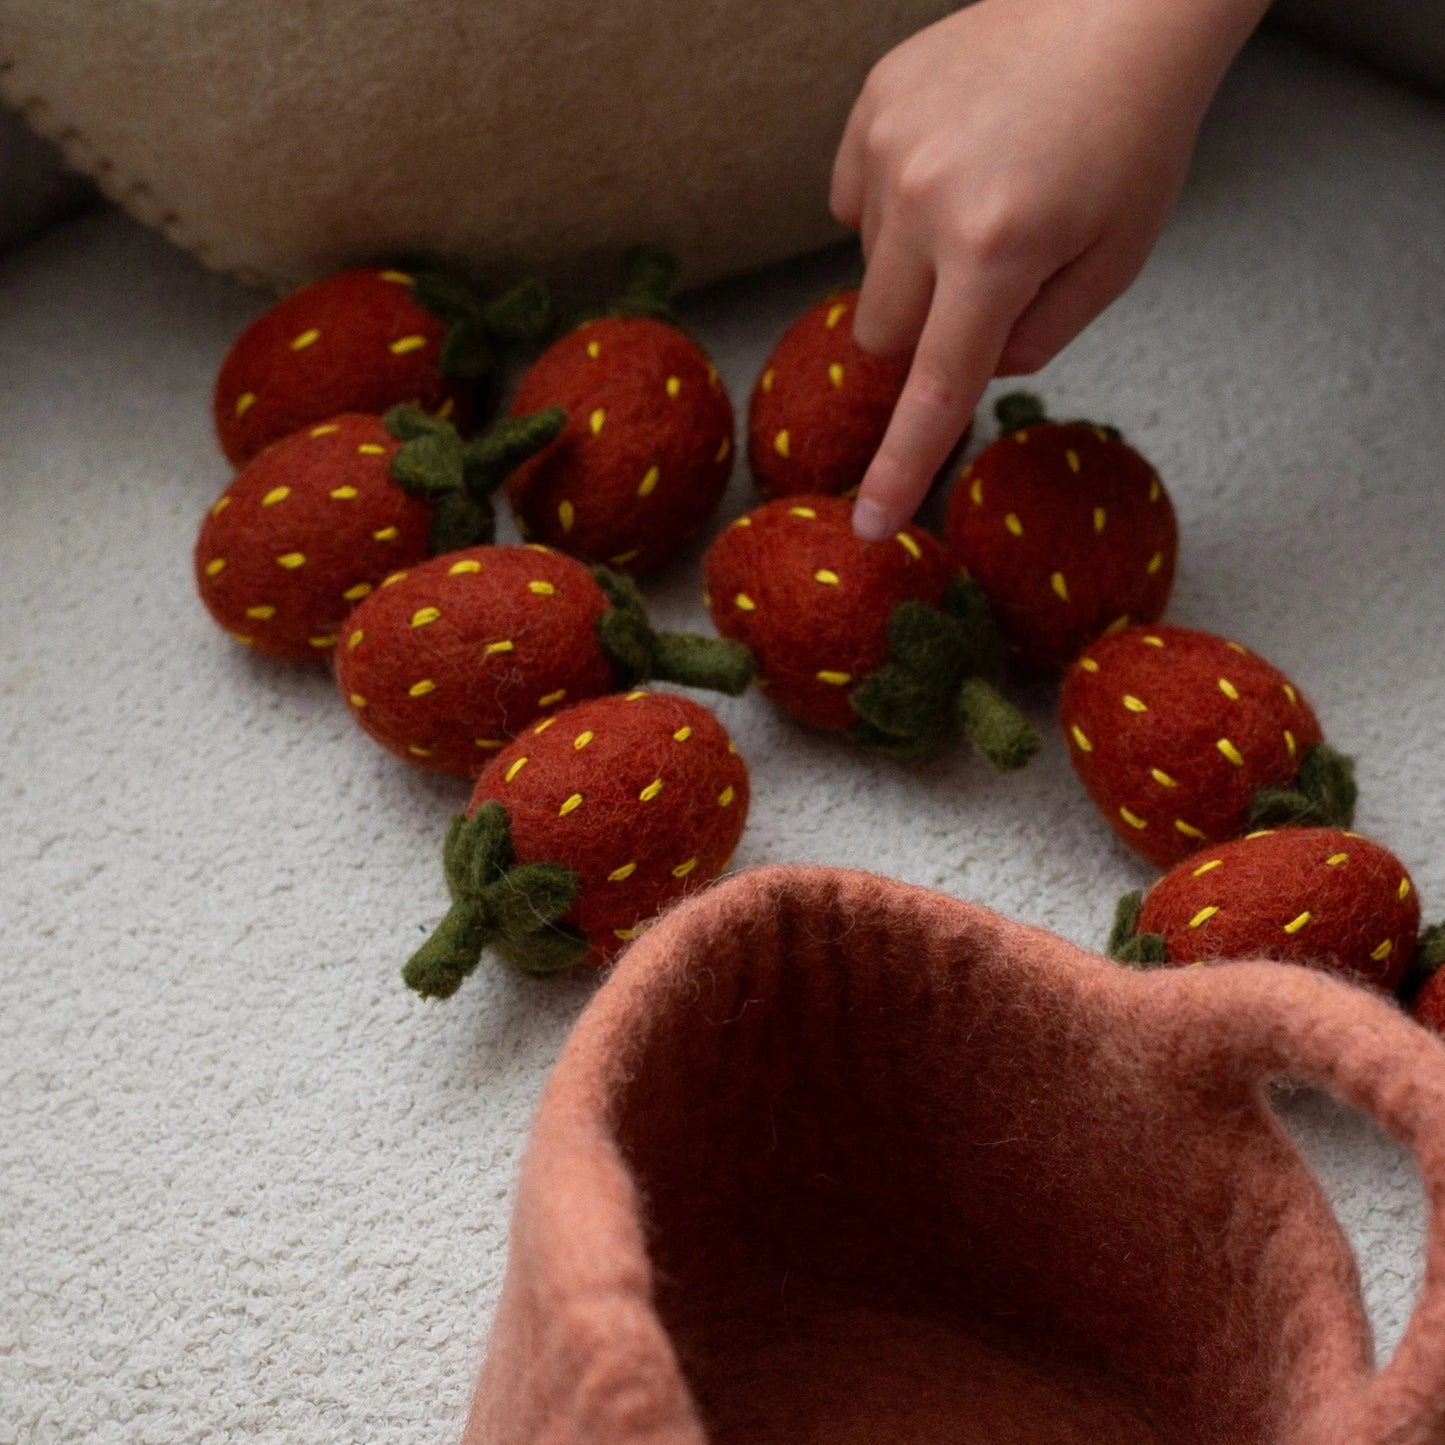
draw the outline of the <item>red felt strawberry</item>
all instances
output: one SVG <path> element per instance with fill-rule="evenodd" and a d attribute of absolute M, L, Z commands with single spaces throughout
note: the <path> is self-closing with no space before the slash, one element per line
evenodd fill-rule
<path fill-rule="evenodd" d="M 1197 853 L 1160 880 L 1144 899 L 1137 892 L 1121 900 L 1109 952 L 1127 962 L 1186 964 L 1228 959 L 1265 959 L 1315 965 L 1389 991 L 1399 984 L 1416 950 L 1421 908 L 1408 872 L 1390 852 L 1357 834 L 1330 828 L 1288 828 L 1256 832 L 1240 840 Z"/>
<path fill-rule="evenodd" d="M 1401 988 L 1401 995 L 1416 1020 L 1437 1033 L 1445 1035 L 1445 925 L 1437 925 L 1424 932 L 1408 975 Z"/>
<path fill-rule="evenodd" d="M 1082 422 L 1056 423 L 1045 420 L 1036 398 L 1018 394 L 1001 399 L 996 410 L 1008 433 L 983 450 L 963 472 L 950 500 L 945 539 L 951 559 L 981 584 L 1008 644 L 1027 666 L 1048 670 L 1064 667 L 1092 640 L 1109 629 L 1153 621 L 1162 614 L 1171 590 L 1177 551 L 1177 527 L 1172 504 L 1153 468 L 1112 429 Z"/>
<path fill-rule="evenodd" d="M 1287 677 L 1242 646 L 1205 632 L 1158 625 L 1129 628 L 1094 642 L 1067 672 L 1060 696 L 1060 716 L 1076 771 L 1107 820 L 1128 845 L 1159 866 L 1168 867 L 1208 844 L 1224 842 L 1255 828 L 1290 823 L 1347 826 L 1353 815 L 1355 788 L 1350 761 L 1324 745 L 1315 713 Z"/>
<path fill-rule="evenodd" d="M 548 296 L 538 282 L 523 283 L 488 306 L 461 282 L 437 272 L 411 273 L 393 269 L 359 269 L 344 272 L 299 288 L 246 328 L 224 359 L 212 403 L 217 434 L 224 454 L 238 466 L 272 442 L 346 412 L 380 413 L 395 405 L 409 402 L 466 426 L 473 416 L 490 410 L 499 383 L 504 345 L 539 338 L 547 320 Z"/>
<path fill-rule="evenodd" d="M 769 497 L 850 494 L 857 488 L 883 438 L 909 370 L 908 358 L 880 358 L 863 351 L 853 339 L 852 320 L 859 292 L 852 290 L 833 295 L 808 311 L 787 330 L 767 360 L 752 393 L 749 410 L 749 461 L 759 488 Z"/>
<path fill-rule="evenodd" d="M 466 815 L 454 820 L 443 855 L 452 906 L 432 937 L 409 962 L 403 974 L 408 985 L 426 997 L 450 996 L 488 948 L 525 973 L 551 973 L 581 962 L 604 964 L 659 910 L 714 878 L 726 868 L 744 827 L 749 803 L 747 769 L 717 719 L 703 706 L 677 695 L 639 691 L 589 700 L 541 720 L 496 757 L 479 777 Z"/>
<path fill-rule="evenodd" d="M 639 253 L 630 262 L 627 288 L 607 315 L 584 322 L 547 349 L 522 377 L 512 408 L 519 414 L 558 404 L 569 412 L 570 424 L 554 444 L 514 474 L 507 487 L 523 535 L 549 544 L 583 560 L 645 573 L 671 560 L 716 507 L 730 477 L 734 427 L 731 403 L 713 365 L 699 345 L 666 318 L 671 263 L 653 253 Z"/>
<path fill-rule="evenodd" d="M 566 419 L 557 409 L 499 425 L 485 437 L 465 445 L 450 423 L 403 406 L 380 417 L 347 413 L 284 438 L 247 463 L 208 513 L 196 544 L 195 563 L 200 595 L 216 621 L 242 643 L 272 656 L 297 659 L 329 653 L 345 615 L 385 577 L 433 554 L 490 541 L 495 533 L 490 495 L 511 468 L 556 436 Z"/>
<path fill-rule="evenodd" d="M 812 496 L 772 501 L 741 518 L 714 541 L 705 560 L 708 608 L 719 631 L 753 652 L 766 695 L 793 716 L 820 728 L 850 732 L 861 741 L 902 752 L 932 749 L 963 732 L 1000 768 L 1020 766 L 1039 747 L 1034 729 L 984 680 L 997 664 L 998 643 L 978 590 L 955 581 L 939 543 L 912 525 L 885 542 L 862 543 L 851 530 L 851 504 L 844 499 Z"/>
<path fill-rule="evenodd" d="M 601 568 L 593 570 L 540 544 L 514 547 L 478 547 L 439 557 L 386 579 L 348 618 L 337 654 L 337 681 L 357 721 L 372 737 L 402 758 L 437 771 L 472 777 L 514 736 L 544 713 L 653 678 L 736 693 L 747 688 L 753 664 L 745 649 L 714 639 L 652 631 L 632 583 Z"/>

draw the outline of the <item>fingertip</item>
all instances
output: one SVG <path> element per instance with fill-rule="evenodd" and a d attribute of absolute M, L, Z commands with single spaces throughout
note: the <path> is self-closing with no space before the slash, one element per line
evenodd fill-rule
<path fill-rule="evenodd" d="M 861 540 L 867 542 L 884 541 L 898 529 L 888 510 L 872 498 L 860 495 L 853 509 L 852 524 L 855 535 Z"/>

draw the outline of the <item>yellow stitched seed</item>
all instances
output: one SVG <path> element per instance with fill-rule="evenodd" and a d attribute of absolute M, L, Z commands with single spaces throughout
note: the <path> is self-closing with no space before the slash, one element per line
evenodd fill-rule
<path fill-rule="evenodd" d="M 729 738 L 727 745 L 727 750 L 730 755 L 737 755 L 738 750 L 735 743 Z"/>
<path fill-rule="evenodd" d="M 836 388 L 841 388 L 844 383 L 844 369 L 841 364 L 836 362 L 829 365 L 828 370 L 828 375 L 832 385 Z"/>
<path fill-rule="evenodd" d="M 837 573 L 828 569 L 818 569 L 814 575 L 815 580 L 821 584 L 835 586 L 839 585 L 840 580 Z"/>
<path fill-rule="evenodd" d="M 1087 736 L 1077 724 L 1072 724 L 1071 729 L 1071 734 L 1078 747 L 1084 752 L 1089 753 L 1093 751 L 1092 743 Z"/>
<path fill-rule="evenodd" d="M 558 816 L 567 816 L 581 805 L 583 798 L 582 794 L 574 793 L 567 798 L 559 807 Z"/>
<path fill-rule="evenodd" d="M 357 453 L 360 455 L 377 456 L 385 454 L 386 450 L 384 445 L 373 443 L 364 443 L 357 446 Z"/>
<path fill-rule="evenodd" d="M 623 881 L 629 877 L 635 872 L 637 864 L 631 861 L 613 870 L 607 875 L 608 881 Z"/>
<path fill-rule="evenodd" d="M 1145 635 L 1141 640 L 1145 644 L 1160 649 L 1164 648 L 1166 644 L 1162 638 L 1156 635 Z"/>
<path fill-rule="evenodd" d="M 1021 445 L 1026 443 L 1028 439 L 1028 434 L 1026 429 L 1017 431 L 1013 435 L 1013 439 L 1016 443 Z"/>
<path fill-rule="evenodd" d="M 579 751 L 587 747 L 595 739 L 595 733 L 590 730 L 585 730 L 577 735 L 574 739 L 573 745 L 574 749 Z"/>
<path fill-rule="evenodd" d="M 981 478 L 975 477 L 970 485 L 969 494 L 974 505 L 981 506 L 983 503 L 983 497 L 982 482 Z"/>
<path fill-rule="evenodd" d="M 414 276 L 398 270 L 383 270 L 377 274 L 380 280 L 409 287 L 414 284 Z"/>
<path fill-rule="evenodd" d="M 1349 856 L 1348 852 L 1339 852 L 1329 857 L 1326 861 L 1326 865 L 1332 867 L 1336 867 L 1342 864 L 1348 860 Z"/>
<path fill-rule="evenodd" d="M 386 541 L 395 540 L 399 535 L 399 531 L 397 527 L 393 526 L 389 526 L 373 532 L 373 539 L 380 541 Z"/>
<path fill-rule="evenodd" d="M 436 690 L 436 684 L 433 680 L 426 678 L 413 683 L 408 690 L 410 696 L 414 698 L 425 696 Z"/>
<path fill-rule="evenodd" d="M 426 758 L 432 755 L 432 749 L 423 747 L 418 745 L 408 745 L 408 752 L 414 756 Z"/>
<path fill-rule="evenodd" d="M 509 766 L 504 775 L 504 781 L 508 783 L 512 782 L 529 761 L 525 755 L 514 760 Z"/>
<path fill-rule="evenodd" d="M 308 638 L 308 646 L 319 650 L 328 649 L 335 646 L 337 639 L 335 635 L 322 635 Z"/>
<path fill-rule="evenodd" d="M 720 463 L 726 460 L 731 450 L 731 437 L 724 437 L 721 441 L 715 456 L 715 462 Z"/>
<path fill-rule="evenodd" d="M 1157 477 L 1151 477 L 1149 493 L 1149 501 L 1152 503 L 1157 502 L 1161 493 L 1160 485 Z"/>
<path fill-rule="evenodd" d="M 271 489 L 261 500 L 261 506 L 270 507 L 280 503 L 290 496 L 291 489 L 287 486 L 283 485 Z"/>
<path fill-rule="evenodd" d="M 570 532 L 575 522 L 575 506 L 570 500 L 563 500 L 558 507 L 558 516 L 560 524 L 564 532 Z"/>
<path fill-rule="evenodd" d="M 217 516 L 229 506 L 232 500 L 229 493 L 220 497 L 212 508 L 211 513 L 213 517 Z"/>
<path fill-rule="evenodd" d="M 552 549 L 546 545 L 535 543 L 527 543 L 525 549 L 547 554 L 551 554 Z"/>
<path fill-rule="evenodd" d="M 464 559 L 453 564 L 448 570 L 448 575 L 453 576 L 457 575 L 479 573 L 482 569 L 482 564 L 474 559 Z"/>
<path fill-rule="evenodd" d="M 1271 829 L 1260 829 L 1246 834 L 1243 840 L 1248 841 L 1267 836 L 1271 836 L 1277 830 Z"/>
<path fill-rule="evenodd" d="M 1182 835 L 1202 842 L 1206 837 L 1205 833 L 1181 819 L 1175 819 L 1174 828 Z"/>
<path fill-rule="evenodd" d="M 556 717 L 548 717 L 542 721 L 533 729 L 534 735 L 539 735 L 554 724 L 557 720 Z"/>
<path fill-rule="evenodd" d="M 1398 891 L 1398 898 L 1402 901 L 1408 897 L 1411 891 L 1411 882 L 1407 876 L 1401 879 Z"/>
<path fill-rule="evenodd" d="M 735 798 L 735 790 L 732 785 L 728 785 L 717 797 L 718 806 L 725 807 L 731 806 Z"/>
<path fill-rule="evenodd" d="M 256 401 L 256 395 L 252 392 L 247 391 L 240 394 L 236 399 L 234 407 L 234 415 L 238 418 L 244 415 Z"/>
<path fill-rule="evenodd" d="M 364 635 L 363 630 L 357 629 L 350 633 L 347 643 L 348 650 L 354 650 L 362 640 Z"/>
<path fill-rule="evenodd" d="M 605 408 L 595 408 L 589 416 L 589 428 L 593 436 L 600 434 L 605 423 L 606 415 Z"/>
<path fill-rule="evenodd" d="M 761 388 L 764 393 L 768 393 L 772 390 L 776 373 L 771 369 L 764 370 L 761 380 Z"/>
<path fill-rule="evenodd" d="M 665 386 L 667 393 L 669 397 L 675 398 L 679 395 L 681 388 L 681 380 L 676 376 L 669 376 L 666 381 Z"/>
<path fill-rule="evenodd" d="M 748 611 L 752 611 L 756 609 L 756 603 L 745 593 L 740 592 L 734 597 L 735 605 L 739 610 Z"/>
<path fill-rule="evenodd" d="M 1107 444 L 1111 439 L 1109 433 L 1102 427 L 1096 426 L 1092 428 L 1098 440 Z"/>
<path fill-rule="evenodd" d="M 1392 953 L 1394 945 L 1392 939 L 1386 939 L 1371 952 L 1371 958 L 1378 962 L 1382 962 Z"/>
<path fill-rule="evenodd" d="M 497 750 L 505 746 L 505 741 L 500 739 L 478 738 L 474 740 L 474 745 L 485 750 Z"/>
<path fill-rule="evenodd" d="M 1226 641 L 1226 646 L 1230 649 L 1242 655 L 1248 655 L 1248 649 L 1242 645 L 1234 641 Z"/>
<path fill-rule="evenodd" d="M 250 636 L 238 633 L 231 633 L 230 635 L 234 641 L 243 646 L 248 647 L 252 646 L 253 640 Z"/>
<path fill-rule="evenodd" d="M 624 942 L 628 942 L 634 939 L 637 935 L 638 930 L 634 928 L 616 928 L 612 930 L 615 937 Z"/>
<path fill-rule="evenodd" d="M 444 419 L 448 419 L 454 410 L 454 399 L 448 396 L 437 409 L 435 415 L 439 418 Z"/>
<path fill-rule="evenodd" d="M 549 581 L 538 579 L 528 582 L 528 590 L 535 595 L 550 596 L 555 595 L 555 586 Z"/>
<path fill-rule="evenodd" d="M 1189 920 L 1188 928 L 1196 929 L 1206 922 L 1220 911 L 1218 906 L 1211 905 L 1201 909 Z"/>
<path fill-rule="evenodd" d="M 629 702 L 639 700 L 649 695 L 646 690 L 636 690 L 626 695 L 624 700 Z"/>
<path fill-rule="evenodd" d="M 313 438 L 319 438 L 333 433 L 341 429 L 338 423 L 325 423 L 312 428 L 308 434 Z"/>
<path fill-rule="evenodd" d="M 823 670 L 816 674 L 817 680 L 830 685 L 840 686 L 845 685 L 851 681 L 851 674 L 845 672 L 829 670 Z"/>
<path fill-rule="evenodd" d="M 907 532 L 900 532 L 894 537 L 915 560 L 921 560 L 921 550 L 915 540 Z"/>
<path fill-rule="evenodd" d="M 1298 704 L 1298 696 L 1294 687 L 1288 683 L 1284 683 L 1283 689 L 1288 700 L 1293 705 Z"/>
<path fill-rule="evenodd" d="M 331 490 L 329 494 L 331 499 L 340 500 L 351 500 L 357 498 L 358 492 L 356 488 L 348 485 L 344 485 Z"/>
<path fill-rule="evenodd" d="M 288 570 L 294 570 L 304 565 L 306 558 L 304 554 L 299 552 L 291 552 L 277 557 L 276 560 L 279 565 Z"/>
<path fill-rule="evenodd" d="M 692 857 L 671 869 L 671 873 L 674 878 L 680 879 L 685 877 L 696 868 L 698 861 L 696 857 Z"/>
<path fill-rule="evenodd" d="M 1050 579 L 1053 590 L 1060 599 L 1066 603 L 1070 600 L 1066 579 L 1062 572 L 1054 572 Z"/>
<path fill-rule="evenodd" d="M 653 799 L 659 794 L 663 787 L 663 780 L 658 778 L 646 786 L 639 795 L 640 800 L 645 802 Z"/>
<path fill-rule="evenodd" d="M 816 510 L 810 507 L 804 506 L 795 506 L 789 508 L 789 515 L 805 519 L 816 519 L 817 515 Z"/>
<path fill-rule="evenodd" d="M 206 576 L 213 577 L 217 575 L 224 569 L 227 561 L 223 558 L 215 558 L 206 564 L 205 569 Z"/>
<path fill-rule="evenodd" d="M 674 732 L 673 737 L 674 741 L 681 743 L 687 741 L 692 735 L 692 730 L 690 726 L 685 725 Z"/>
<path fill-rule="evenodd" d="M 826 326 L 829 330 L 836 328 L 839 321 L 848 309 L 848 304 L 839 302 L 831 306 L 826 316 Z"/>
<path fill-rule="evenodd" d="M 1157 574 L 1161 568 L 1164 560 L 1162 552 L 1155 552 L 1147 565 L 1146 571 L 1151 575 Z"/>
<path fill-rule="evenodd" d="M 715 366 L 709 362 L 706 369 L 707 379 L 709 386 L 716 386 L 718 381 L 718 373 Z"/>
<path fill-rule="evenodd" d="M 634 549 L 627 552 L 615 555 L 609 559 L 610 564 L 614 566 L 625 566 L 634 561 L 639 554 L 639 549 Z"/>
<path fill-rule="evenodd" d="M 1297 741 L 1291 730 L 1285 729 L 1283 734 L 1287 749 L 1291 758 L 1295 758 L 1297 754 Z"/>
<path fill-rule="evenodd" d="M 490 655 L 513 652 L 515 644 L 510 640 L 501 640 L 485 645 L 484 654 Z"/>
<path fill-rule="evenodd" d="M 1218 679 L 1217 685 L 1219 689 L 1226 697 L 1232 701 L 1238 701 L 1240 696 L 1239 692 L 1229 679 L 1222 677 Z"/>
<path fill-rule="evenodd" d="M 1125 629 L 1130 625 L 1130 615 L 1126 613 L 1110 624 L 1105 630 L 1104 636 L 1114 635 Z"/>
<path fill-rule="evenodd" d="M 1177 782 L 1168 774 L 1157 767 L 1150 770 L 1152 778 L 1163 787 L 1171 789 L 1178 786 Z"/>
<path fill-rule="evenodd" d="M 659 469 L 655 466 L 649 468 L 637 488 L 637 496 L 646 497 L 656 488 L 660 475 Z"/>
<path fill-rule="evenodd" d="M 429 625 L 439 619 L 441 615 L 440 609 L 433 607 L 426 607 L 415 612 L 410 621 L 410 626 L 415 629 Z"/>
<path fill-rule="evenodd" d="M 1105 509 L 1095 507 L 1093 514 L 1093 519 L 1094 529 L 1096 533 L 1101 533 L 1105 530 L 1107 514 Z"/>
<path fill-rule="evenodd" d="M 299 334 L 290 341 L 290 348 L 294 351 L 299 351 L 312 345 L 320 339 L 321 333 L 319 329 L 310 328 Z"/>
<path fill-rule="evenodd" d="M 427 344 L 427 338 L 420 334 L 412 334 L 397 339 L 389 343 L 389 351 L 395 355 L 404 355 L 425 348 Z"/>
<path fill-rule="evenodd" d="M 586 353 L 589 358 L 596 359 L 600 354 L 600 343 L 595 340 L 589 342 L 586 348 Z"/>
<path fill-rule="evenodd" d="M 1235 745 L 1228 738 L 1223 738 L 1217 741 L 1216 746 L 1222 755 L 1236 767 L 1241 767 L 1245 764 L 1243 757 Z"/>
<path fill-rule="evenodd" d="M 257 620 L 268 620 L 275 615 L 277 608 L 272 605 L 260 605 L 246 608 L 245 615 L 249 618 Z"/>
<path fill-rule="evenodd" d="M 1138 830 L 1147 829 L 1147 821 L 1134 813 L 1125 806 L 1121 806 L 1118 811 L 1122 819 L 1130 826 Z"/>
<path fill-rule="evenodd" d="M 790 456 L 790 437 L 787 428 L 778 432 L 774 439 L 774 449 L 781 456 L 786 459 Z"/>
<path fill-rule="evenodd" d="M 361 709 L 367 705 L 367 701 L 364 696 L 356 693 L 349 694 L 349 702 L 354 708 Z"/>
<path fill-rule="evenodd" d="M 1099 665 L 1094 659 L 1087 657 L 1082 657 L 1079 661 L 1079 666 L 1084 670 L 1090 673 L 1097 673 L 1099 670 Z"/>
<path fill-rule="evenodd" d="M 539 698 L 538 703 L 538 707 L 547 707 L 555 705 L 564 699 L 566 695 L 566 689 L 558 689 Z"/>
<path fill-rule="evenodd" d="M 1311 921 L 1312 915 L 1309 911 L 1304 911 L 1291 921 L 1283 926 L 1285 932 L 1292 935 L 1300 931 Z"/>
<path fill-rule="evenodd" d="M 711 610 L 711 597 L 709 591 L 704 587 L 702 594 L 702 598 L 705 608 Z"/>
<path fill-rule="evenodd" d="M 1077 452 L 1072 449 L 1066 449 L 1066 461 L 1070 471 L 1076 474 L 1080 472 L 1080 460 Z"/>
<path fill-rule="evenodd" d="M 1133 713 L 1142 713 L 1148 711 L 1147 706 L 1141 699 L 1131 694 L 1125 694 L 1122 699 L 1124 707 Z"/>
<path fill-rule="evenodd" d="M 743 516 L 736 519 L 730 526 L 742 528 L 752 525 L 751 517 L 747 516 Z"/>
<path fill-rule="evenodd" d="M 1022 523 L 1016 513 L 1010 512 L 1004 517 L 1004 525 L 1011 534 L 1016 537 L 1022 537 L 1024 533 Z"/>
<path fill-rule="evenodd" d="M 1223 860 L 1217 858 L 1208 861 L 1192 871 L 1192 876 L 1196 878 L 1202 876 L 1211 871 L 1223 866 Z"/>

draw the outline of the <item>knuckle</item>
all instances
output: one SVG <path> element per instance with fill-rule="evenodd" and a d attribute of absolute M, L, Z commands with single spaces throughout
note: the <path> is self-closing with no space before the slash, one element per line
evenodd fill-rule
<path fill-rule="evenodd" d="M 953 239 L 972 259 L 987 263 L 1012 259 L 1026 248 L 1035 232 L 1027 202 L 1017 194 L 1008 194 L 997 198 L 977 202 L 954 216 L 952 225 Z"/>
<path fill-rule="evenodd" d="M 942 365 L 919 356 L 915 361 L 908 383 L 913 408 L 919 412 L 935 416 L 956 414 L 963 409 L 964 401 L 961 388 L 955 378 Z"/>

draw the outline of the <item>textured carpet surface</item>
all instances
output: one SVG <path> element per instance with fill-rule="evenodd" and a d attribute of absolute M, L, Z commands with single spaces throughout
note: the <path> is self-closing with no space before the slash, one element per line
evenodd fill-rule
<path fill-rule="evenodd" d="M 437 840 L 463 789 L 403 768 L 353 728 L 323 672 L 266 665 L 223 640 L 195 601 L 188 557 L 200 513 L 227 479 L 206 418 L 209 385 L 229 337 L 263 304 L 112 215 L 75 221 L 0 262 L 0 910 L 7 922 L 0 1005 L 0 1442 L 445 1441 L 456 1438 L 502 1268 L 513 1170 L 540 1084 L 591 988 L 585 979 L 539 984 L 485 971 L 446 1006 L 422 1006 L 398 985 L 397 966 L 443 910 Z M 1182 565 L 1172 620 L 1232 632 L 1288 670 L 1313 698 L 1335 743 L 1359 755 L 1363 826 L 1412 867 L 1431 916 L 1445 915 L 1445 707 L 1441 387 L 1445 337 L 1445 109 L 1276 42 L 1247 55 L 1218 106 L 1182 207 L 1135 290 L 1040 379 L 1059 411 L 1118 422 L 1169 480 L 1182 518 Z M 1118 893 L 1148 880 L 1091 810 L 1056 735 L 1026 774 L 997 780 L 965 756 L 908 768 L 868 760 L 783 722 L 753 695 L 719 707 L 753 768 L 755 809 L 737 862 L 806 861 L 872 867 L 1098 944 Z M 1308 1094 L 1283 1103 L 1355 1241 L 1383 1352 L 1398 1338 L 1416 1289 L 1422 1204 L 1409 1161 L 1363 1122 Z M 851 268 L 832 255 L 693 299 L 687 310 L 739 400 L 784 321 Z M 695 560 L 648 590 L 667 623 L 705 625 Z M 740 471 L 724 507 L 735 515 L 751 497 Z"/>

